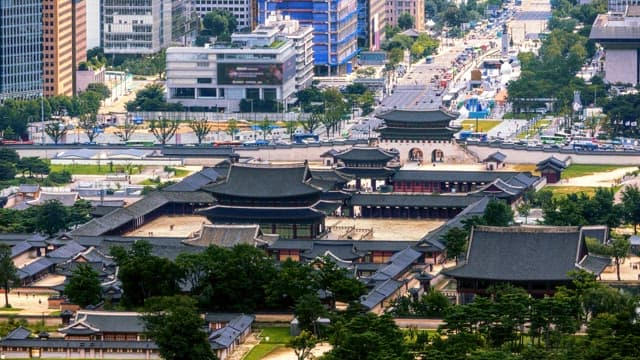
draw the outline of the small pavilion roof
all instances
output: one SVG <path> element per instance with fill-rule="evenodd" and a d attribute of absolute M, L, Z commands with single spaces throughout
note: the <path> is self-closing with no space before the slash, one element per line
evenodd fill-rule
<path fill-rule="evenodd" d="M 491 154 L 484 159 L 483 162 L 490 162 L 494 161 L 499 163 L 503 163 L 506 159 L 507 156 L 504 154 L 498 151 Z"/>
<path fill-rule="evenodd" d="M 387 162 L 398 156 L 398 152 L 394 151 L 385 150 L 378 147 L 360 146 L 356 146 L 334 154 L 334 158 L 345 161 L 360 161 Z"/>
<path fill-rule="evenodd" d="M 440 109 L 422 110 L 395 109 L 376 115 L 376 117 L 386 121 L 409 122 L 441 122 L 445 121 L 447 122 L 457 118 L 457 114 L 447 112 Z"/>

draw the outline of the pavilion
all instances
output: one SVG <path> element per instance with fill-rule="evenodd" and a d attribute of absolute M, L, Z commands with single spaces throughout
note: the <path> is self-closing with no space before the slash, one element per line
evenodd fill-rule
<path fill-rule="evenodd" d="M 225 180 L 203 187 L 202 190 L 211 194 L 218 201 L 213 206 L 198 210 L 199 214 L 206 216 L 215 224 L 259 224 L 264 234 L 277 234 L 284 238 L 313 239 L 323 235 L 325 231 L 325 217 L 340 207 L 341 201 L 321 200 L 322 189 L 312 183 L 313 177 L 306 161 L 304 164 L 286 165 L 232 164 Z"/>
<path fill-rule="evenodd" d="M 476 226 L 471 233 L 465 262 L 453 268 L 445 269 L 442 273 L 455 279 L 457 283 L 458 303 L 470 303 L 475 295 L 485 295 L 489 287 L 500 284 L 509 284 L 523 288 L 534 297 L 553 295 L 557 286 L 571 286 L 570 271 L 583 269 L 597 277 L 611 261 L 607 258 L 597 257 L 589 254 L 584 239 L 582 229 L 578 227 L 527 226 L 513 227 L 502 227 Z"/>

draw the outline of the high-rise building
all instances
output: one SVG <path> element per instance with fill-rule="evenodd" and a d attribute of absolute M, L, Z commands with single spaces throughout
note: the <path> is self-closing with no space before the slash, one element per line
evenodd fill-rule
<path fill-rule="evenodd" d="M 170 45 L 172 38 L 172 10 L 173 4 L 172 0 L 102 0 L 102 44 L 105 54 L 153 54 Z"/>
<path fill-rule="evenodd" d="M 385 0 L 357 0 L 358 12 L 358 47 L 365 47 L 372 51 L 379 50 L 382 42 L 384 39 L 384 32 L 386 24 L 386 5 Z"/>
<path fill-rule="evenodd" d="M 73 0 L 73 55 L 73 94 L 78 93 L 75 87 L 76 81 L 76 71 L 78 70 L 78 66 L 81 62 L 86 61 L 87 47 L 87 35 L 86 0 Z"/>
<path fill-rule="evenodd" d="M 425 5 L 424 0 L 386 0 L 386 24 L 393 26 L 398 26 L 398 19 L 402 14 L 407 13 L 413 17 L 414 23 L 414 29 L 420 31 L 424 31 L 425 27 Z"/>
<path fill-rule="evenodd" d="M 268 28 L 274 27 L 278 29 L 281 35 L 292 41 L 296 52 L 296 91 L 302 90 L 311 86 L 313 78 L 313 69 L 314 65 L 313 50 L 313 39 L 312 28 L 309 26 L 301 26 L 297 20 L 293 20 L 276 13 L 268 15 L 265 25 L 260 25 L 257 30 L 263 27 Z"/>
<path fill-rule="evenodd" d="M 356 0 L 328 0 L 324 1 L 312 0 L 258 0 L 258 15 L 259 23 L 263 24 L 269 12 L 279 12 L 283 15 L 299 21 L 301 25 L 313 26 L 314 61 L 316 74 L 333 76 L 352 72 L 352 60 L 357 53 L 357 11 Z"/>
<path fill-rule="evenodd" d="M 86 43 L 87 49 L 92 49 L 101 46 L 102 31 L 101 20 L 101 0 L 85 0 L 86 6 Z"/>
<path fill-rule="evenodd" d="M 192 0 L 192 10 L 202 16 L 214 10 L 226 10 L 235 16 L 238 30 L 245 29 L 253 30 L 257 24 L 256 17 L 257 7 L 256 9 L 257 0 Z"/>
<path fill-rule="evenodd" d="M 42 90 L 42 0 L 22 0 L 20 1 L 0 1 L 0 104 L 4 99 L 19 98 L 31 98 L 40 96 Z"/>
<path fill-rule="evenodd" d="M 73 36 L 74 31 L 73 24 L 73 0 L 42 0 L 43 28 L 43 69 L 44 91 L 45 96 L 67 95 L 69 96 L 73 95 L 74 49 Z"/>

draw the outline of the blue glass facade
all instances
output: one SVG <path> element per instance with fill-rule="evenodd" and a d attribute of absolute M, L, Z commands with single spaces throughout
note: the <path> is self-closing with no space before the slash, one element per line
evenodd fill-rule
<path fill-rule="evenodd" d="M 286 0 L 271 1 L 267 0 L 258 0 L 258 22 L 264 24 L 266 14 L 277 11 L 283 15 L 299 21 L 301 25 L 313 26 L 314 61 L 317 72 L 323 73 L 329 70 L 331 75 L 351 72 L 351 61 L 357 53 L 357 0 L 298 0 L 294 1 Z"/>
<path fill-rule="evenodd" d="M 42 0 L 0 0 L 0 102 L 6 99 L 39 97 L 42 91 Z"/>

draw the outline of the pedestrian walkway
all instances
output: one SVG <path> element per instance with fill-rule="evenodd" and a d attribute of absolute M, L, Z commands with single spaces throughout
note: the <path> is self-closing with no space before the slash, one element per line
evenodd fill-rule
<path fill-rule="evenodd" d="M 519 119 L 508 119 L 503 121 L 491 129 L 487 131 L 488 137 L 498 137 L 506 139 L 513 137 L 517 134 L 518 129 L 522 128 L 527 124 L 527 120 Z"/>

